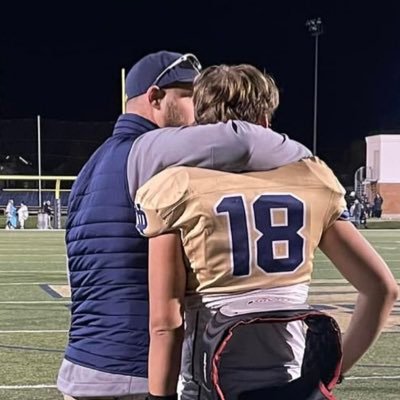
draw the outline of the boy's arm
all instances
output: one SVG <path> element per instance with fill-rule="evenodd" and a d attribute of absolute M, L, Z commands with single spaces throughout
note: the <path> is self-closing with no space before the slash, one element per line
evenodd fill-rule
<path fill-rule="evenodd" d="M 345 373 L 359 360 L 380 334 L 398 296 L 398 286 L 390 270 L 384 261 L 361 234 L 350 222 L 337 221 L 323 234 L 320 244 L 320 248 L 334 264 L 339 271 L 359 292 L 355 309 L 348 328 L 343 339 L 343 357 L 342 372 Z"/>
<path fill-rule="evenodd" d="M 149 391 L 152 396 L 164 396 L 175 395 L 177 391 L 178 376 L 180 371 L 181 355 L 184 329 L 183 322 L 183 305 L 186 283 L 186 273 L 184 265 L 179 234 L 171 233 L 150 238 L 149 243 L 149 289 L 150 311 L 150 338 L 149 361 Z"/>

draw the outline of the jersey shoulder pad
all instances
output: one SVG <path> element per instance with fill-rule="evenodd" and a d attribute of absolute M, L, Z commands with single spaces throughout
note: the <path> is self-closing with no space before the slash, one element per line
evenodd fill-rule
<path fill-rule="evenodd" d="M 327 210 L 325 229 L 331 226 L 335 221 L 339 220 L 348 221 L 349 217 L 345 200 L 344 198 L 345 190 L 331 169 L 326 164 L 326 163 L 317 157 L 311 157 L 303 161 L 306 162 L 313 173 L 321 182 L 331 192 L 331 196 Z"/>
<path fill-rule="evenodd" d="M 308 167 L 309 169 L 314 175 L 322 184 L 330 189 L 334 192 L 344 196 L 345 190 L 332 170 L 324 161 L 315 156 L 302 160 Z"/>

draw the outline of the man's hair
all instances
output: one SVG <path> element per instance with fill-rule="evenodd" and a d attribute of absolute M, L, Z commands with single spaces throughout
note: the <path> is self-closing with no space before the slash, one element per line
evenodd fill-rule
<path fill-rule="evenodd" d="M 220 65 L 206 68 L 196 79 L 194 85 L 194 93 L 193 98 L 195 114 L 195 119 L 198 124 L 203 124 L 221 122 L 225 122 L 231 119 L 235 119 L 257 124 L 265 120 L 266 116 L 270 120 L 279 103 L 279 92 L 274 80 L 270 75 L 263 73 L 256 68 L 247 64 L 242 64 L 234 66 Z"/>

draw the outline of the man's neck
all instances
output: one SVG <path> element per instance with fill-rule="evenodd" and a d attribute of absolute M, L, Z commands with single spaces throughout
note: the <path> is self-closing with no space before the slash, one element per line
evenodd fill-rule
<path fill-rule="evenodd" d="M 147 119 L 148 120 L 155 124 L 155 120 L 154 122 L 152 115 L 150 107 L 149 109 L 149 104 L 144 101 L 145 100 L 140 97 L 136 98 L 134 98 L 130 100 L 126 103 L 126 113 L 130 113 L 135 114 Z"/>

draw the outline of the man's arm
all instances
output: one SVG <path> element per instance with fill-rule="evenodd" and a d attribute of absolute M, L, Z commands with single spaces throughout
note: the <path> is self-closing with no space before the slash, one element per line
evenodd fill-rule
<path fill-rule="evenodd" d="M 149 243 L 149 289 L 150 311 L 150 338 L 149 361 L 149 391 L 152 396 L 167 396 L 176 394 L 181 361 L 181 354 L 184 330 L 183 321 L 183 305 L 186 283 L 186 273 L 184 265 L 179 234 L 172 233 L 150 238 Z"/>
<path fill-rule="evenodd" d="M 249 150 L 249 158 L 245 165 L 241 165 L 241 171 L 260 171 L 269 170 L 298 161 L 303 158 L 312 156 L 311 151 L 302 144 L 289 138 L 286 134 L 280 134 L 270 129 L 266 129 L 260 126 L 241 121 L 234 121 L 238 132 L 242 136 L 245 143 Z"/>
<path fill-rule="evenodd" d="M 230 121 L 225 123 L 191 126 L 180 128 L 168 128 L 155 130 L 147 133 L 138 138 L 133 145 L 128 160 L 127 172 L 129 188 L 133 199 L 137 189 L 153 176 L 167 167 L 180 165 L 200 167 L 234 172 L 268 170 L 297 161 L 302 158 L 310 156 L 311 152 L 303 145 L 269 129 L 242 121 Z"/>

